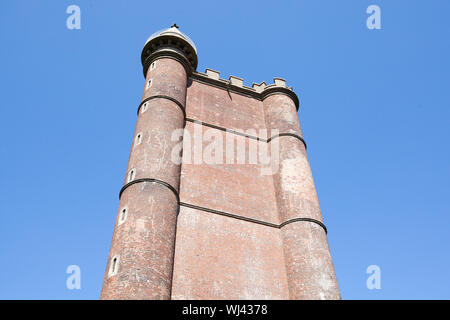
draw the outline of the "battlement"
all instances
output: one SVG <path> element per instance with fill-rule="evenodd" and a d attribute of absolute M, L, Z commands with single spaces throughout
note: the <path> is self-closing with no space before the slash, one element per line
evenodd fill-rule
<path fill-rule="evenodd" d="M 212 69 L 207 68 L 204 73 L 199 72 L 195 72 L 196 75 L 206 78 L 218 81 L 223 84 L 226 85 L 245 89 L 254 92 L 260 93 L 269 88 L 276 87 L 281 87 L 286 88 L 293 91 L 292 87 L 286 86 L 286 80 L 281 78 L 275 77 L 273 80 L 275 81 L 271 84 L 267 85 L 265 81 L 264 81 L 259 84 L 253 82 L 252 87 L 244 86 L 244 79 L 231 75 L 228 80 L 226 79 L 220 78 L 220 72 Z"/>
<path fill-rule="evenodd" d="M 257 99 L 262 100 L 269 92 L 278 91 L 287 94 L 292 97 L 298 109 L 299 104 L 297 96 L 291 87 L 286 85 L 286 80 L 278 77 L 274 78 L 271 84 L 267 85 L 265 81 L 259 83 L 253 83 L 251 87 L 245 86 L 244 83 L 244 79 L 232 75 L 231 74 L 227 80 L 220 77 L 220 72 L 212 69 L 207 68 L 204 73 L 196 71 L 191 74 L 192 78 L 201 82 L 204 82 L 228 90 L 253 97 Z"/>

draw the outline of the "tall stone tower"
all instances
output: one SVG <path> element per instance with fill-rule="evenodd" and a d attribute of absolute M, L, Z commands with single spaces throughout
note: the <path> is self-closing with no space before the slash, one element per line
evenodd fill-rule
<path fill-rule="evenodd" d="M 276 78 L 273 84 L 255 84 L 251 87 L 244 86 L 242 79 L 232 76 L 227 80 L 220 78 L 219 72 L 209 69 L 204 73 L 197 72 L 197 51 L 193 42 L 175 26 L 153 34 L 146 42 L 141 56 L 144 74 L 146 78 L 124 184 L 119 194 L 120 202 L 100 299 L 339 299 L 340 295 L 326 237 L 327 230 L 323 222 L 297 114 L 299 103 L 296 95 L 283 79 Z"/>

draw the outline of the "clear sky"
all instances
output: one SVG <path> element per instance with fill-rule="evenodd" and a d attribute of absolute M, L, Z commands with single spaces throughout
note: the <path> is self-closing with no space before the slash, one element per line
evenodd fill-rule
<path fill-rule="evenodd" d="M 223 78 L 233 75 L 243 78 L 245 85 L 281 77 L 298 93 L 301 103 L 299 114 L 318 193 L 339 284 L 344 299 L 417 299 L 450 298 L 449 256 L 450 100 L 450 1 L 373 0 L 243 1 L 34 1 L 2 0 L 0 4 L 1 121 L 0 131 L 1 147 L 0 299 L 99 299 L 118 203 L 118 194 L 123 182 L 144 81 L 140 59 L 141 50 L 149 34 L 176 23 L 197 45 L 199 60 L 198 72 L 210 68 L 220 71 Z M 77 264 L 81 269 L 81 290 L 67 290 L 66 267 Z M 68 30 L 66 9 L 71 3 L 81 7 L 81 30 Z M 371 3 L 381 7 L 381 30 L 368 30 L 366 9 Z M 378 265 L 381 270 L 381 290 L 369 290 L 366 286 L 368 265 Z"/>

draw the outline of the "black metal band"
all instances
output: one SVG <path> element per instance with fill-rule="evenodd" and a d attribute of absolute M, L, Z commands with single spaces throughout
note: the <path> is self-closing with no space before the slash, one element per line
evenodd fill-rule
<path fill-rule="evenodd" d="M 311 222 L 321 226 L 324 230 L 327 235 L 327 229 L 325 225 L 320 221 L 315 219 L 309 218 L 295 218 L 286 221 L 280 224 L 279 227 L 280 229 L 285 226 L 292 223 L 296 222 L 301 221 Z"/>
<path fill-rule="evenodd" d="M 202 121 L 189 118 L 185 118 L 187 119 L 185 120 L 193 123 L 198 124 L 212 128 L 223 131 L 228 132 L 233 134 L 242 136 L 247 138 L 252 139 L 259 141 L 267 142 L 267 140 L 257 137 L 246 134 L 245 133 L 236 131 L 222 127 L 207 123 L 203 122 Z"/>
<path fill-rule="evenodd" d="M 140 109 L 143 104 L 148 101 L 153 99 L 160 98 L 169 100 L 177 104 L 177 105 L 181 110 L 183 114 L 184 119 L 186 119 L 186 112 L 184 107 L 183 104 L 174 98 L 166 95 L 155 95 L 145 99 L 140 103 L 138 107 L 137 113 L 139 116 Z"/>
<path fill-rule="evenodd" d="M 269 87 L 266 87 L 262 93 L 261 94 L 262 100 L 263 100 L 270 96 L 274 95 L 278 95 L 280 94 L 285 95 L 291 98 L 295 105 L 297 112 L 299 109 L 299 100 L 297 95 L 291 90 L 285 87 L 273 86 Z"/>
<path fill-rule="evenodd" d="M 182 206 L 207 212 L 236 219 L 263 225 L 271 227 L 278 228 L 278 225 L 272 223 L 266 222 L 259 220 L 245 217 L 225 212 L 203 207 L 198 206 L 182 202 L 180 202 L 180 206 Z"/>
<path fill-rule="evenodd" d="M 292 223 L 297 222 L 303 221 L 315 223 L 323 228 L 327 235 L 327 229 L 325 225 L 320 221 L 315 219 L 309 218 L 297 218 L 291 219 L 280 224 L 280 225 L 246 217 L 212 209 L 186 203 L 182 202 L 179 202 L 179 205 L 182 206 L 202 211 L 220 215 L 236 219 L 254 223 L 280 229 L 285 226 Z"/>
<path fill-rule="evenodd" d="M 216 129 L 227 132 L 245 137 L 251 139 L 268 143 L 269 142 L 274 139 L 283 136 L 290 136 L 294 137 L 298 139 L 304 144 L 306 150 L 306 147 L 307 149 L 306 143 L 303 138 L 296 134 L 290 133 L 283 133 L 273 136 L 266 140 L 266 139 L 261 138 L 254 136 L 249 135 L 244 133 L 232 130 L 222 127 L 207 123 L 203 122 L 202 121 L 189 118 L 186 118 L 186 121 L 198 124 Z"/>
<path fill-rule="evenodd" d="M 137 179 L 130 182 L 124 185 L 121 189 L 119 193 L 119 199 L 120 199 L 123 192 L 130 186 L 138 183 L 147 182 L 155 183 L 160 184 L 166 187 L 172 191 L 177 199 L 177 203 L 181 202 L 180 201 L 179 195 L 176 189 L 168 183 L 164 181 L 158 179 L 150 178 L 140 178 L 142 179 Z"/>
<path fill-rule="evenodd" d="M 305 149 L 307 149 L 307 147 L 306 143 L 303 138 L 296 134 L 292 133 L 282 133 L 271 137 L 266 141 L 269 142 L 274 139 L 279 137 L 286 136 L 291 136 L 296 138 L 301 141 L 304 145 Z"/>
<path fill-rule="evenodd" d="M 161 49 L 157 50 L 146 57 L 142 61 L 144 78 L 146 78 L 148 70 L 152 62 L 158 59 L 165 58 L 172 59 L 177 61 L 183 66 L 186 71 L 188 78 L 196 68 L 196 62 L 194 62 L 195 66 L 191 65 L 190 61 L 186 57 L 184 52 L 175 48 L 166 47 Z M 147 50 L 143 50 L 143 54 Z"/>
<path fill-rule="evenodd" d="M 279 225 L 272 223 L 246 217 L 222 211 L 212 209 L 191 204 L 180 201 L 179 195 L 176 189 L 168 183 L 164 181 L 158 179 L 150 178 L 140 178 L 132 181 L 124 185 L 121 189 L 119 193 L 119 200 L 123 192 L 130 186 L 138 183 L 147 182 L 155 183 L 160 184 L 166 187 L 172 191 L 176 198 L 178 206 L 182 206 L 198 210 L 215 214 L 232 218 L 245 221 L 279 229 L 289 224 L 302 221 L 311 222 L 321 226 L 324 230 L 327 234 L 327 229 L 325 225 L 320 221 L 315 219 L 309 218 L 295 218 L 288 220 L 284 222 Z"/>

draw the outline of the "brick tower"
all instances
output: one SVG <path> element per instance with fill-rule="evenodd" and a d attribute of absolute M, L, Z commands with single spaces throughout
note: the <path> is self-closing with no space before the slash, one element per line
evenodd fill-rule
<path fill-rule="evenodd" d="M 197 72 L 197 52 L 194 43 L 175 26 L 153 34 L 146 42 L 141 57 L 146 80 L 142 100 L 138 108 L 137 122 L 124 183 L 119 195 L 120 202 L 100 299 L 341 299 L 330 254 L 323 222 L 297 114 L 299 103 L 297 96 L 283 79 L 276 78 L 273 84 L 253 84 L 252 88 L 244 86 L 242 79 L 232 76 L 227 80 L 220 78 L 219 72 L 209 69 L 204 73 Z"/>

